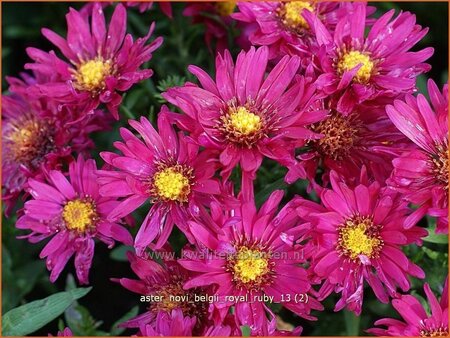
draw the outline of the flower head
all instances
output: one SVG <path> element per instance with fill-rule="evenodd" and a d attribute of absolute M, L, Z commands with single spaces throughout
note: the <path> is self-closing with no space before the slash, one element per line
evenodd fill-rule
<path fill-rule="evenodd" d="M 47 268 L 51 271 L 50 281 L 54 283 L 70 258 L 75 254 L 75 266 L 78 279 L 81 284 L 88 284 L 88 276 L 94 253 L 95 237 L 112 248 L 115 240 L 128 245 L 132 244 L 132 237 L 124 227 L 115 222 L 107 221 L 108 212 L 119 203 L 115 198 L 100 197 L 95 173 L 96 165 L 94 160 L 84 160 L 80 155 L 76 161 L 71 163 L 69 169 L 69 180 L 59 171 L 53 170 L 49 172 L 47 182 L 41 182 L 34 179 L 28 180 L 29 192 L 33 198 L 25 203 L 24 215 L 19 218 L 16 224 L 17 229 L 31 230 L 30 234 L 20 237 L 28 238 L 30 242 L 38 242 L 48 237 L 52 237 L 40 254 L 40 258 L 46 258 Z"/>
<path fill-rule="evenodd" d="M 431 290 L 429 284 L 425 282 L 424 290 L 427 297 L 429 306 L 431 313 L 427 313 L 422 304 L 414 297 L 410 295 L 402 295 L 392 301 L 393 306 L 401 316 L 403 320 L 388 318 L 381 319 L 376 321 L 375 325 L 379 325 L 386 326 L 386 328 L 373 328 L 366 331 L 377 336 L 409 336 L 432 337 L 448 337 L 449 333 L 448 318 L 448 278 L 447 276 L 440 301 L 436 297 Z"/>
<path fill-rule="evenodd" d="M 348 187 L 334 171 L 330 175 L 332 189 L 324 189 L 320 195 L 323 206 L 298 198 L 297 212 L 304 220 L 313 225 L 312 239 L 315 244 L 315 252 L 310 270 L 321 279 L 325 280 L 319 292 L 319 299 L 324 299 L 332 292 L 341 293 L 341 298 L 334 307 L 337 312 L 345 307 L 359 315 L 362 307 L 364 281 L 367 281 L 377 297 L 382 303 L 387 303 L 390 296 L 394 296 L 398 285 L 404 291 L 409 291 L 410 285 L 407 276 L 424 277 L 424 271 L 407 259 L 400 247 L 412 243 L 421 244 L 421 238 L 427 235 L 426 229 L 415 226 L 407 230 L 403 228 L 402 222 L 408 215 L 407 203 L 402 200 L 399 195 L 387 188 L 381 188 L 377 181 L 369 184 L 367 178 L 362 175 L 360 183 L 353 188 Z"/>
<path fill-rule="evenodd" d="M 118 107 L 121 101 L 119 92 L 128 90 L 132 85 L 151 76 L 153 71 L 149 69 L 139 70 L 140 66 L 152 57 L 152 52 L 162 44 L 162 38 L 157 38 L 151 44 L 145 45 L 154 30 L 154 24 L 151 25 L 148 35 L 133 42 L 131 35 L 126 35 L 126 11 L 123 5 L 119 4 L 115 9 L 107 31 L 102 6 L 97 3 L 92 7 L 91 23 L 77 11 L 73 9 L 66 15 L 68 28 L 66 40 L 47 28 L 42 29 L 43 35 L 59 49 L 68 62 L 57 57 L 53 51 L 49 53 L 33 48 L 27 48 L 28 55 L 36 62 L 25 66 L 52 79 L 46 83 L 36 84 L 35 91 L 37 95 L 49 97 L 65 104 L 81 104 L 86 112 L 96 108 L 101 103 L 105 104 L 116 119 L 118 118 Z"/>
<path fill-rule="evenodd" d="M 353 110 L 354 106 L 363 102 L 397 97 L 402 94 L 411 92 L 415 89 L 416 77 L 430 69 L 429 65 L 423 62 L 433 54 L 433 48 L 428 48 L 415 52 L 409 50 L 424 37 L 428 30 L 416 25 L 414 15 L 408 12 L 401 13 L 393 20 L 394 10 L 388 12 L 375 21 L 366 37 L 364 33 L 366 26 L 366 5 L 362 3 L 354 3 L 354 12 L 343 17 L 338 21 L 334 33 L 329 31 L 317 18 L 310 15 L 306 15 L 315 32 L 319 46 L 315 60 L 321 72 L 316 85 L 328 94 L 335 94 L 335 99 L 338 110 L 346 114 Z"/>
<path fill-rule="evenodd" d="M 428 90 L 431 101 L 431 106 L 421 93 L 415 98 L 411 96 L 407 96 L 404 101 L 396 100 L 393 105 L 388 105 L 386 111 L 395 126 L 416 145 L 415 149 L 404 153 L 393 161 L 394 170 L 388 184 L 403 194 L 407 200 L 420 206 L 411 216 L 404 225 L 408 228 L 427 213 L 438 218 L 437 233 L 448 233 L 448 193 L 449 177 L 448 130 L 448 86 L 445 85 L 441 94 L 433 80 L 428 81 Z"/>
<path fill-rule="evenodd" d="M 139 254 L 143 254 L 144 250 L 154 239 L 158 238 L 155 248 L 159 248 L 164 245 L 175 223 L 187 236 L 190 241 L 195 241 L 186 227 L 187 218 L 191 215 L 197 215 L 205 211 L 202 205 L 209 202 L 213 196 L 220 195 L 222 190 L 218 181 L 213 178 L 218 163 L 207 151 L 199 152 L 199 147 L 188 140 L 183 133 L 176 133 L 167 118 L 168 110 L 164 106 L 158 118 L 158 133 L 147 119 L 142 117 L 139 122 L 130 120 L 130 125 L 141 135 L 142 141 L 132 134 L 129 130 L 122 128 L 121 133 L 124 142 L 116 142 L 115 146 L 124 154 L 120 155 L 109 152 L 102 152 L 101 156 L 107 163 L 118 170 L 105 170 L 99 171 L 100 193 L 105 196 L 124 197 L 122 201 L 111 213 L 108 218 L 112 220 L 126 216 L 147 201 L 153 203 L 135 239 L 135 246 Z"/>
<path fill-rule="evenodd" d="M 190 84 L 170 89 L 163 95 L 167 100 L 181 109 L 186 115 L 179 114 L 180 127 L 190 131 L 193 138 L 201 145 L 208 149 L 214 149 L 220 152 L 219 160 L 222 165 L 222 175 L 227 178 L 235 166 L 239 163 L 244 173 L 252 177 L 261 164 L 264 155 L 285 165 L 294 163 L 294 149 L 298 144 L 319 136 L 305 128 L 306 124 L 318 121 L 326 115 L 323 111 L 305 111 L 316 98 L 314 86 L 305 78 L 296 74 L 301 60 L 297 57 L 284 56 L 265 78 L 268 59 L 268 50 L 265 46 L 256 50 L 252 47 L 248 52 L 241 52 L 234 64 L 228 51 L 216 58 L 216 79 L 215 83 L 201 68 L 190 66 L 190 71 L 199 79 L 201 87 Z"/>
<path fill-rule="evenodd" d="M 277 215 L 277 208 L 283 196 L 282 191 L 274 191 L 257 212 L 254 201 L 242 201 L 241 205 L 230 212 L 223 213 L 219 204 L 211 203 L 211 217 L 200 222 L 188 222 L 199 243 L 197 250 L 186 251 L 178 262 L 184 267 L 195 274 L 185 285 L 187 289 L 202 286 L 213 285 L 218 300 L 216 307 L 228 309 L 233 305 L 237 325 L 248 325 L 254 334 L 268 335 L 271 326 L 267 316 L 275 317 L 263 301 L 264 297 L 272 297 L 272 302 L 281 302 L 286 308 L 307 319 L 315 319 L 310 314 L 310 309 L 322 309 L 321 304 L 308 294 L 311 287 L 306 271 L 300 265 L 306 260 L 302 245 L 298 244 L 308 230 L 307 226 L 301 227 L 297 226 L 298 219 L 290 202 Z M 221 230 L 215 232 L 208 230 L 214 227 L 207 222 L 216 223 Z M 242 297 L 247 298 L 231 300 L 229 296 Z M 297 297 L 303 297 L 303 302 Z"/>
<path fill-rule="evenodd" d="M 248 25 L 255 25 L 256 27 L 249 36 L 250 42 L 255 45 L 259 45 L 268 46 L 270 51 L 270 59 L 288 54 L 293 55 L 300 55 L 304 61 L 303 65 L 306 67 L 311 61 L 312 55 L 310 51 L 310 47 L 317 44 L 315 37 L 305 16 L 306 11 L 310 13 L 319 19 L 327 29 L 333 30 L 339 19 L 354 12 L 354 5 L 349 2 L 332 2 L 298 1 L 292 1 L 248 2 L 238 2 L 239 12 L 232 15 L 233 18 Z M 376 10 L 372 7 L 368 7 L 367 16 Z"/>

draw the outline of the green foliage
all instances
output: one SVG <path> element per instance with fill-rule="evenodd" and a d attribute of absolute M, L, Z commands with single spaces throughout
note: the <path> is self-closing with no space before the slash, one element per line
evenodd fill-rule
<path fill-rule="evenodd" d="M 59 316 L 76 300 L 86 295 L 91 289 L 91 287 L 87 288 L 79 288 L 69 291 L 56 293 L 44 299 L 34 301 L 11 310 L 2 316 L 2 336 L 23 336 L 34 332 Z"/>

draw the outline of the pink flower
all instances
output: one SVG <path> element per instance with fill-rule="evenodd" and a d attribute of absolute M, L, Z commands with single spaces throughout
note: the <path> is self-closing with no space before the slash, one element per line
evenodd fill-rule
<path fill-rule="evenodd" d="M 58 337 L 62 336 L 66 336 L 71 337 L 73 336 L 72 330 L 71 332 L 70 328 L 66 327 L 63 331 L 58 331 L 57 335 Z M 50 334 L 47 336 L 51 337 L 54 336 Z"/>
<path fill-rule="evenodd" d="M 212 306 L 207 302 L 199 299 L 195 302 L 195 297 L 207 296 L 209 291 L 205 288 L 197 288 L 189 290 L 184 289 L 183 285 L 189 278 L 189 273 L 176 262 L 174 252 L 167 250 L 155 252 L 155 256 L 159 254 L 163 261 L 161 265 L 152 260 L 137 256 L 131 252 L 127 253 L 132 269 L 140 280 L 135 280 L 127 278 L 113 279 L 127 289 L 144 297 L 149 297 L 148 308 L 146 312 L 119 325 L 128 328 L 141 328 L 141 331 L 152 330 L 161 331 L 163 323 L 170 327 L 172 321 L 180 321 L 184 326 L 180 329 L 193 331 L 194 335 L 203 335 L 206 329 L 213 324 L 220 325 L 221 315 L 215 315 L 210 319 L 209 310 Z M 173 331 L 178 328 L 172 327 Z"/>
<path fill-rule="evenodd" d="M 129 124 L 141 135 L 143 142 L 132 134 L 129 130 L 122 128 L 121 133 L 124 142 L 116 142 L 115 146 L 124 154 L 120 155 L 109 152 L 102 152 L 101 156 L 109 165 L 119 170 L 100 170 L 99 175 L 100 191 L 102 195 L 112 197 L 124 197 L 122 201 L 109 215 L 110 220 L 119 219 L 131 213 L 145 202 L 150 201 L 153 205 L 145 218 L 135 239 L 135 247 L 139 255 L 143 254 L 146 248 L 154 239 L 158 238 L 154 248 L 161 248 L 166 242 L 175 224 L 183 231 L 190 241 L 195 241 L 187 228 L 186 223 L 188 217 L 205 212 L 202 205 L 209 203 L 214 195 L 220 198 L 222 191 L 221 185 L 214 177 L 218 162 L 207 151 L 199 152 L 199 147 L 188 140 L 188 137 L 181 132 L 177 134 L 167 119 L 168 110 L 164 106 L 158 117 L 159 134 L 145 117 L 141 117 L 140 122 L 130 120 Z"/>
<path fill-rule="evenodd" d="M 308 179 L 317 192 L 328 185 L 330 171 L 333 170 L 349 182 L 359 177 L 362 167 L 366 167 L 369 177 L 381 182 L 385 182 L 392 172 L 392 159 L 401 154 L 405 148 L 411 147 L 408 139 L 396 129 L 386 114 L 384 106 L 372 106 L 360 105 L 347 115 L 342 114 L 325 99 L 321 103 L 320 109 L 327 109 L 329 113 L 325 119 L 311 125 L 311 130 L 321 135 L 321 138 L 309 141 L 300 151 L 299 162 L 292 166 L 286 178 L 289 183 L 294 182 L 297 178 Z M 317 178 L 321 186 L 316 182 L 318 168 L 322 174 Z"/>
<path fill-rule="evenodd" d="M 33 48 L 27 48 L 28 55 L 36 62 L 24 66 L 27 68 L 48 76 L 51 80 L 47 83 L 36 84 L 35 93 L 40 96 L 49 97 L 64 104 L 79 104 L 87 112 L 98 107 L 100 103 L 104 103 L 116 119 L 118 119 L 118 107 L 121 101 L 121 97 L 119 93 L 127 90 L 134 84 L 150 77 L 154 71 L 149 69 L 139 70 L 141 65 L 151 59 L 153 51 L 157 49 L 162 43 L 162 38 L 155 39 L 152 43 L 145 45 L 153 31 L 155 24 L 151 25 L 148 34 L 134 42 L 130 34 L 126 35 L 126 11 L 123 5 L 119 4 L 115 9 L 107 32 L 102 6 L 96 2 L 92 11 L 91 26 L 85 17 L 72 8 L 66 17 L 68 28 L 67 38 L 65 39 L 45 27 L 42 31 L 43 35 L 53 43 L 70 63 L 59 58 L 53 51 L 49 53 Z"/>
<path fill-rule="evenodd" d="M 276 1 L 272 2 L 238 2 L 239 12 L 232 15 L 233 18 L 244 23 L 258 26 L 249 36 L 250 42 L 255 45 L 259 45 L 268 46 L 271 59 L 279 56 L 288 55 L 300 55 L 304 61 L 303 64 L 306 67 L 311 61 L 312 54 L 309 47 L 316 44 L 316 42 L 314 34 L 305 18 L 305 12 L 313 13 L 324 25 L 328 29 L 334 29 L 339 19 L 346 15 L 354 13 L 354 4 L 347 2 L 325 2 L 303 1 L 287 1 L 285 2 Z M 368 7 L 367 14 L 369 15 L 375 11 L 375 7 Z"/>
<path fill-rule="evenodd" d="M 321 72 L 316 85 L 328 94 L 335 94 L 337 109 L 343 113 L 349 113 L 355 105 L 366 101 L 378 99 L 394 98 L 398 95 L 411 92 L 415 89 L 416 77 L 430 69 L 430 65 L 424 63 L 433 53 L 433 48 L 426 48 L 417 52 L 410 52 L 411 48 L 426 35 L 428 29 L 423 29 L 415 23 L 415 16 L 408 12 L 400 13 L 395 19 L 391 20 L 395 11 L 391 10 L 376 20 L 366 37 L 364 33 L 366 28 L 366 4 L 354 3 L 354 12 L 340 19 L 333 34 L 315 17 L 306 11 L 305 16 L 315 33 L 320 48 L 317 52 L 315 61 Z"/>
<path fill-rule="evenodd" d="M 179 114 L 178 120 L 180 127 L 189 131 L 192 137 L 203 147 L 221 152 L 219 157 L 222 167 L 222 175 L 227 179 L 233 168 L 239 164 L 243 170 L 247 185 L 251 183 L 256 171 L 260 166 L 264 156 L 273 159 L 286 166 L 294 164 L 294 148 L 313 138 L 319 137 L 304 126 L 319 121 L 327 113 L 322 111 L 305 111 L 316 98 L 314 87 L 308 79 L 296 74 L 300 63 L 300 58 L 285 56 L 265 78 L 268 59 L 268 47 L 262 47 L 256 50 L 252 47 L 248 52 L 241 51 L 235 66 L 228 51 L 216 57 L 216 79 L 215 83 L 202 69 L 191 65 L 189 69 L 199 80 L 202 87 L 189 83 L 182 87 L 171 88 L 163 95 L 168 101 L 181 109 L 186 115 Z"/>
<path fill-rule="evenodd" d="M 303 245 L 298 244 L 309 229 L 307 226 L 297 226 L 298 219 L 293 206 L 290 202 L 277 214 L 277 209 L 283 196 L 283 191 L 274 191 L 257 212 L 253 199 L 247 202 L 243 201 L 240 206 L 229 212 L 224 213 L 219 203 L 211 203 L 211 216 L 199 222 L 191 220 L 188 225 L 200 244 L 196 250 L 184 250 L 182 258 L 177 261 L 185 268 L 193 272 L 193 277 L 183 285 L 187 289 L 212 285 L 218 300 L 215 304 L 217 308 L 228 311 L 233 306 L 237 326 L 246 325 L 252 329 L 252 334 L 267 335 L 274 330 L 271 325 L 274 315 L 264 302 L 264 297 L 272 297 L 270 302 L 277 302 L 298 315 L 311 320 L 316 319 L 310 315 L 310 309 L 322 309 L 321 304 L 308 294 L 312 289 L 306 272 L 301 265 L 306 261 Z M 215 225 L 219 227 L 220 231 L 210 231 Z M 245 298 L 230 299 L 229 296 Z"/>
<path fill-rule="evenodd" d="M 187 317 L 183 316 L 183 312 L 179 309 L 174 309 L 170 312 L 158 312 L 156 316 L 155 323 L 153 326 L 149 324 L 141 326 L 139 331 L 138 336 L 148 337 L 165 336 L 171 337 L 180 336 L 193 336 L 192 334 L 196 321 L 196 317 Z"/>
<path fill-rule="evenodd" d="M 94 145 L 88 136 L 89 133 L 106 127 L 103 123 L 99 124 L 97 118 L 102 116 L 102 112 L 96 112 L 94 117 L 88 117 L 78 120 L 78 111 L 67 107 L 59 110 L 56 105 L 47 100 L 38 100 L 31 96 L 26 95 L 26 91 L 30 87 L 18 79 L 10 78 L 12 96 L 2 96 L 2 140 L 3 144 L 2 151 L 2 198 L 5 202 L 7 215 L 11 212 L 18 198 L 26 187 L 28 178 L 42 176 L 44 170 L 57 169 L 73 160 L 71 152 L 82 152 Z"/>
<path fill-rule="evenodd" d="M 414 297 L 410 295 L 402 295 L 397 299 L 392 300 L 392 305 L 402 317 L 404 321 L 390 318 L 381 319 L 375 322 L 375 325 L 379 325 L 386 326 L 386 329 L 378 328 L 373 328 L 366 331 L 377 336 L 410 336 L 433 337 L 448 337 L 449 332 L 448 321 L 448 278 L 447 276 L 444 286 L 441 298 L 440 303 L 432 292 L 428 283 L 425 283 L 424 290 L 427 297 L 431 314 L 427 313 L 422 304 Z"/>
<path fill-rule="evenodd" d="M 232 23 L 231 14 L 235 11 L 236 3 L 233 1 L 222 1 L 220 2 L 211 2 L 187 3 L 183 11 L 183 15 L 192 17 L 192 23 L 203 23 L 206 29 L 205 34 L 205 41 L 208 46 L 211 47 L 211 43 L 213 39 L 216 40 L 216 50 L 221 53 L 228 45 L 228 31 Z"/>
<path fill-rule="evenodd" d="M 448 147 L 448 85 L 444 86 L 442 94 L 433 81 L 429 79 L 428 90 L 431 101 L 431 107 L 423 95 L 419 94 L 416 98 L 409 95 L 405 97 L 405 101 L 395 101 L 393 105 L 387 105 L 386 110 L 388 115 L 397 128 L 413 142 L 418 147 L 393 160 L 394 170 L 388 183 L 395 189 L 403 194 L 408 201 L 420 206 L 407 220 L 404 227 L 408 228 L 427 213 L 432 216 L 437 217 L 437 233 L 448 233 L 448 186 L 449 182 Z"/>
<path fill-rule="evenodd" d="M 50 281 L 55 282 L 70 258 L 75 254 L 75 266 L 78 279 L 81 284 L 88 284 L 88 276 L 94 253 L 95 238 L 99 239 L 111 248 L 116 240 L 128 245 L 132 244 L 132 238 L 126 229 L 117 223 L 109 222 L 107 218 L 108 212 L 119 203 L 115 198 L 106 198 L 99 195 L 99 188 L 95 177 L 96 165 L 94 160 L 84 160 L 80 155 L 77 161 L 70 164 L 69 171 L 70 182 L 60 171 L 53 170 L 48 173 L 48 178 L 46 183 L 32 179 L 28 182 L 29 192 L 33 198 L 25 203 L 23 216 L 18 219 L 16 225 L 17 229 L 31 230 L 31 233 L 19 238 L 27 238 L 30 242 L 35 243 L 49 237 L 53 236 L 41 252 L 39 258 L 46 258 L 47 267 L 50 272 Z"/>
<path fill-rule="evenodd" d="M 407 230 L 403 228 L 402 223 L 406 218 L 408 213 L 407 203 L 403 201 L 397 193 L 387 188 L 381 188 L 377 181 L 369 184 L 366 177 L 361 177 L 361 183 L 354 188 L 349 188 L 335 172 L 331 172 L 330 177 L 332 189 L 324 189 L 320 195 L 323 206 L 300 198 L 297 199 L 298 206 L 297 212 L 304 220 L 313 225 L 312 238 L 315 245 L 315 252 L 310 270 L 321 280 L 325 280 L 318 294 L 321 301 L 332 292 L 341 293 L 341 297 L 334 308 L 336 312 L 345 307 L 359 315 L 363 300 L 364 281 L 367 281 L 378 299 L 385 304 L 389 301 L 389 296 L 395 296 L 398 285 L 405 293 L 410 287 L 408 276 L 424 278 L 424 271 L 406 258 L 400 247 L 413 243 L 422 244 L 421 238 L 427 235 L 426 229 L 415 226 Z"/>

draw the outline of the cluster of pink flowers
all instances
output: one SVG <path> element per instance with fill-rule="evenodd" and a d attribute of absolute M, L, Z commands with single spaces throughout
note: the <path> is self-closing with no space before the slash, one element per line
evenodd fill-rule
<path fill-rule="evenodd" d="M 10 94 L 3 97 L 3 198 L 10 214 L 20 196 L 25 202 L 15 226 L 29 232 L 21 237 L 35 243 L 51 237 L 39 256 L 45 259 L 53 283 L 73 255 L 79 283 L 87 285 L 96 239 L 112 247 L 117 241 L 135 248 L 127 257 L 138 279 L 118 278 L 112 280 L 138 295 L 159 297 L 144 313 L 122 324 L 144 336 L 220 336 L 241 335 L 241 326 L 249 326 L 251 335 L 299 335 L 301 326 L 287 332 L 277 329 L 277 318 L 267 301 L 279 304 L 304 319 L 317 320 L 314 314 L 323 309 L 322 301 L 333 293 L 340 294 L 334 310 L 347 309 L 360 316 L 366 283 L 380 302 L 392 304 L 405 320 L 381 319 L 374 324 L 388 327 L 368 330 L 377 335 L 448 335 L 447 281 L 439 304 L 426 283 L 425 290 L 433 314 L 429 316 L 414 297 L 406 294 L 411 288 L 410 277 L 425 279 L 425 272 L 405 255 L 401 248 L 412 244 L 420 246 L 430 230 L 417 224 L 426 214 L 437 219 L 435 232 L 448 234 L 448 85 L 441 90 L 431 79 L 428 83 L 429 102 L 416 88 L 417 77 L 431 69 L 426 62 L 433 54 L 433 48 L 417 50 L 416 45 L 427 33 L 409 12 L 388 12 L 375 20 L 373 7 L 361 2 L 293 2 L 189 3 L 182 13 L 206 25 L 206 43 L 216 42 L 215 78 L 194 64 L 188 69 L 199 81 L 167 89 L 162 95 L 169 105 L 161 107 L 155 127 L 146 117 L 129 121 L 130 128 L 122 128 L 113 153 L 94 149 L 105 162 L 101 169 L 88 157 L 93 146 L 90 133 L 108 129 L 117 118 L 123 92 L 153 75 L 151 69 L 142 68 L 163 41 L 160 36 L 152 41 L 153 23 L 146 36 L 135 40 L 126 31 L 126 6 L 117 4 L 108 26 L 102 10 L 106 4 L 91 4 L 80 12 L 71 9 L 67 15 L 67 36 L 63 38 L 45 27 L 41 33 L 59 49 L 58 53 L 31 48 L 26 50 L 33 62 L 24 66 L 33 73 L 9 79 Z M 256 207 L 254 185 L 259 169 L 268 158 L 285 169 L 285 180 L 289 185 L 300 179 L 308 181 L 308 192 L 315 191 L 320 202 L 297 196 L 286 202 L 282 190 L 274 190 L 261 206 Z M 244 48 L 235 59 L 227 48 L 227 27 L 232 24 L 242 30 L 237 43 Z M 175 225 L 189 241 L 177 259 L 168 240 Z M 139 229 L 133 239 L 126 227 L 135 221 Z M 133 219 L 133 212 L 139 208 L 145 209 L 145 219 Z M 216 301 L 185 301 L 199 294 Z M 163 261 L 153 261 L 154 253 L 160 253 Z"/>

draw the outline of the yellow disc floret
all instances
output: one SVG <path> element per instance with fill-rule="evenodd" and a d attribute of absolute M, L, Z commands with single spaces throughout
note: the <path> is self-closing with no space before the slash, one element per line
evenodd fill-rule
<path fill-rule="evenodd" d="M 370 258 L 377 256 L 379 251 L 383 245 L 383 241 L 378 233 L 378 229 L 369 218 L 361 218 L 353 220 L 347 220 L 345 224 L 340 228 L 339 235 L 339 246 L 341 250 L 346 256 L 352 260 L 357 260 L 359 255 L 364 255 Z"/>
<path fill-rule="evenodd" d="M 236 6 L 236 2 L 234 1 L 222 1 L 214 3 L 217 14 L 224 17 L 227 16 L 231 15 L 234 11 Z"/>
<path fill-rule="evenodd" d="M 244 135 L 248 135 L 255 132 L 259 131 L 261 127 L 261 118 L 257 115 L 253 113 L 248 111 L 245 107 L 238 107 L 237 110 L 229 115 L 229 124 L 238 132 Z"/>
<path fill-rule="evenodd" d="M 176 167 L 168 167 L 161 170 L 156 173 L 153 178 L 153 193 L 162 200 L 167 201 L 171 201 L 186 202 L 188 196 L 190 192 L 190 180 L 179 168 L 175 166 Z"/>
<path fill-rule="evenodd" d="M 70 230 L 74 230 L 79 232 L 83 232 L 89 228 L 96 225 L 95 224 L 97 220 L 97 215 L 95 206 L 93 202 L 86 200 L 76 199 L 78 200 L 73 200 L 66 203 L 63 209 L 62 216 L 66 226 Z"/>
<path fill-rule="evenodd" d="M 244 246 L 239 249 L 239 251 L 235 254 L 233 270 L 234 274 L 234 278 L 241 282 L 245 284 L 253 282 L 257 282 L 265 275 L 269 272 L 269 261 L 267 256 L 262 252 L 258 250 L 253 250 Z"/>
<path fill-rule="evenodd" d="M 100 57 L 85 62 L 80 64 L 74 76 L 76 81 L 76 85 L 77 89 L 85 90 L 95 92 L 104 88 L 105 86 L 105 80 L 107 76 L 111 74 L 112 69 L 110 60 L 104 60 Z"/>
<path fill-rule="evenodd" d="M 354 80 L 359 83 L 366 83 L 370 80 L 372 73 L 374 69 L 374 64 L 370 57 L 365 53 L 358 51 L 353 50 L 345 53 L 341 56 L 337 64 L 337 71 L 340 76 L 346 71 L 350 71 L 359 65 L 361 65 L 356 74 Z"/>
<path fill-rule="evenodd" d="M 310 2 L 304 1 L 287 1 L 283 2 L 277 10 L 277 12 L 283 24 L 287 27 L 294 30 L 305 29 L 309 28 L 308 24 L 302 15 L 302 11 L 305 9 L 311 12 L 315 9 L 313 7 Z"/>

